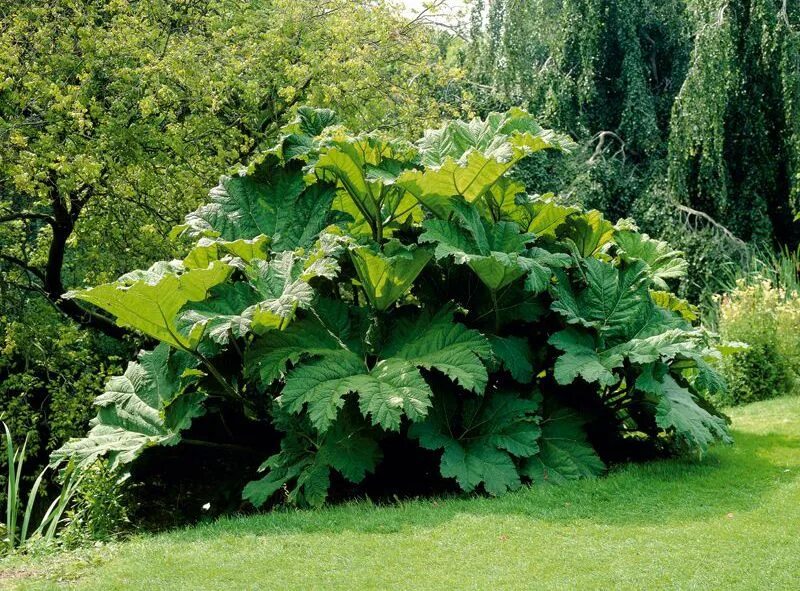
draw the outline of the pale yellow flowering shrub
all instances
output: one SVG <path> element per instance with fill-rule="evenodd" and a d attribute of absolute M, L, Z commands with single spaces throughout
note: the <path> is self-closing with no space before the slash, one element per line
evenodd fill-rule
<path fill-rule="evenodd" d="M 729 387 L 726 403 L 737 404 L 770 398 L 792 392 L 800 375 L 800 295 L 796 292 L 789 292 L 764 278 L 738 280 L 735 290 L 719 298 L 719 329 L 722 337 L 727 340 L 743 342 L 750 346 L 746 349 L 728 356 L 720 363 Z"/>

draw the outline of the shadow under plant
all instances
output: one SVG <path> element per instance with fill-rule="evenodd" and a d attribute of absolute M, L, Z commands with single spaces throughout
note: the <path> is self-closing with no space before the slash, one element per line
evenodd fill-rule
<path fill-rule="evenodd" d="M 770 494 L 800 477 L 800 437 L 779 434 L 760 434 L 734 432 L 737 446 L 718 448 L 703 460 L 673 459 L 621 467 L 606 478 L 576 482 L 566 486 L 536 486 L 513 492 L 498 498 L 476 497 L 467 499 L 455 497 L 406 501 L 391 505 L 377 506 L 368 500 L 327 508 L 323 513 L 316 511 L 276 510 L 268 514 L 243 518 L 227 518 L 189 530 L 177 531 L 167 535 L 189 541 L 215 537 L 221 534 L 254 535 L 287 535 L 304 532 L 333 533 L 348 531 L 367 533 L 392 533 L 414 529 L 427 529 L 464 516 L 523 516 L 531 520 L 565 524 L 588 520 L 597 524 L 642 526 L 667 525 L 671 522 L 693 521 L 756 509 Z"/>

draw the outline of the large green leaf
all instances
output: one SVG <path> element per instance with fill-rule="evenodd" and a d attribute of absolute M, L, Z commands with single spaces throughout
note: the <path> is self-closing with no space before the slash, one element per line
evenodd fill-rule
<path fill-rule="evenodd" d="M 590 257 L 598 253 L 611 243 L 614 236 L 614 226 L 609 221 L 605 220 L 600 212 L 593 210 L 585 213 L 569 215 L 565 222 L 557 227 L 556 236 L 559 240 L 569 243 L 580 257 Z"/>
<path fill-rule="evenodd" d="M 371 417 L 372 423 L 388 430 L 399 430 L 401 419 L 405 415 L 412 421 L 420 421 L 426 416 L 431 405 L 432 392 L 413 363 L 399 358 L 382 359 L 374 366 L 368 375 L 355 376 L 352 388 L 359 393 L 359 405 L 363 415 Z"/>
<path fill-rule="evenodd" d="M 684 372 L 684 376 L 692 380 L 692 385 L 695 390 L 704 395 L 712 397 L 718 397 L 726 392 L 728 387 L 724 377 L 720 374 L 716 366 L 711 364 L 706 359 L 694 358 L 696 369 Z"/>
<path fill-rule="evenodd" d="M 705 357 L 705 345 L 702 333 L 695 331 L 687 331 L 680 328 L 673 328 L 660 333 L 633 339 L 625 343 L 620 344 L 610 349 L 610 352 L 616 352 L 626 356 L 632 363 L 644 364 L 659 360 L 666 362 L 670 362 L 679 356 L 690 358 Z"/>
<path fill-rule="evenodd" d="M 726 443 L 732 442 L 725 419 L 721 415 L 713 414 L 703 407 L 689 389 L 679 385 L 663 364 L 656 364 L 646 367 L 636 382 L 636 388 L 654 397 L 656 424 L 674 437 L 680 449 L 688 450 L 702 456 L 716 439 Z"/>
<path fill-rule="evenodd" d="M 320 248 L 311 252 L 309 256 L 302 257 L 291 251 L 286 251 L 273 255 L 269 261 L 261 258 L 252 259 L 248 265 L 240 259 L 238 266 L 242 267 L 248 281 L 222 284 L 212 289 L 207 300 L 195 303 L 187 303 L 179 314 L 176 324 L 181 334 L 187 337 L 201 335 L 220 345 L 227 344 L 231 337 L 240 338 L 253 330 L 259 333 L 272 329 L 283 329 L 291 322 L 298 308 L 309 307 L 314 297 L 314 290 L 308 282 L 317 277 L 334 278 L 339 269 L 336 260 L 325 256 L 324 249 Z"/>
<path fill-rule="evenodd" d="M 441 392 L 436 395 L 433 408 L 425 421 L 411 425 L 408 436 L 419 439 L 421 447 L 433 450 L 443 449 L 440 467 L 443 476 L 455 479 L 463 490 L 469 492 L 481 484 L 488 493 L 497 495 L 520 486 L 520 479 L 514 458 L 528 458 L 540 450 L 537 441 L 541 433 L 536 412 L 540 408 L 537 400 L 524 398 L 514 392 L 494 392 L 482 398 L 469 398 L 461 404 L 454 394 Z"/>
<path fill-rule="evenodd" d="M 484 153 L 487 157 L 491 157 L 503 161 L 510 159 L 513 153 L 512 146 L 508 141 L 510 132 L 505 134 L 503 115 L 496 113 L 491 113 L 486 120 L 475 118 L 468 122 L 464 121 L 450 121 L 438 129 L 426 131 L 422 139 L 418 142 L 421 163 L 425 166 L 440 166 L 448 159 L 459 160 L 469 151 L 473 150 Z"/>
<path fill-rule="evenodd" d="M 628 261 L 641 260 L 648 266 L 650 275 L 654 283 L 659 289 L 668 290 L 667 279 L 684 277 L 688 268 L 688 263 L 681 252 L 673 249 L 666 242 L 650 238 L 647 234 L 629 231 L 616 231 L 614 239 L 617 244 L 621 260 Z"/>
<path fill-rule="evenodd" d="M 507 177 L 503 177 L 485 194 L 483 199 L 475 202 L 484 218 L 496 221 L 508 221 L 516 223 L 524 230 L 544 240 L 552 241 L 556 236 L 557 232 L 570 216 L 580 214 L 580 209 L 573 206 L 561 205 L 556 199 L 555 195 L 551 193 L 543 195 L 524 195 L 524 185 Z"/>
<path fill-rule="evenodd" d="M 577 207 L 561 205 L 552 197 L 543 196 L 530 198 L 524 201 L 520 210 L 525 212 L 524 217 L 517 222 L 524 228 L 538 237 L 555 238 L 559 230 L 566 220 L 580 211 Z"/>
<path fill-rule="evenodd" d="M 598 351 L 595 339 L 591 334 L 574 327 L 570 327 L 556 333 L 549 338 L 548 342 L 563 352 L 554 365 L 554 377 L 558 383 L 564 385 L 572 383 L 576 378 L 580 377 L 589 383 L 597 382 L 601 386 L 611 386 L 618 381 L 612 370 L 622 365 L 623 355 L 616 352 Z"/>
<path fill-rule="evenodd" d="M 371 223 L 375 223 L 380 217 L 380 203 L 382 186 L 382 182 L 368 182 L 366 176 L 367 152 L 372 157 L 373 163 L 378 162 L 382 151 L 377 139 L 368 137 L 360 141 L 356 140 L 338 142 L 324 150 L 315 164 L 315 171 L 319 174 L 335 180 L 352 201 L 355 209 L 345 208 L 346 213 L 359 213 Z"/>
<path fill-rule="evenodd" d="M 338 264 L 334 259 L 326 257 L 302 257 L 290 251 L 275 254 L 270 261 L 255 260 L 244 269 L 249 283 L 257 294 L 259 301 L 242 314 L 251 318 L 252 329 L 257 332 L 263 332 L 270 329 L 282 329 L 293 319 L 298 308 L 309 307 L 314 297 L 314 290 L 308 282 L 316 277 L 335 278 L 339 270 Z"/>
<path fill-rule="evenodd" d="M 452 210 L 453 203 L 460 197 L 469 202 L 474 202 L 491 193 L 509 170 L 521 159 L 535 152 L 545 149 L 569 149 L 572 144 L 566 137 L 541 128 L 529 114 L 519 109 L 512 109 L 506 113 L 491 113 L 485 120 L 475 119 L 469 122 L 459 121 L 448 122 L 441 129 L 428 131 L 418 144 L 420 151 L 420 161 L 425 169 L 405 171 L 397 180 L 397 184 L 405 189 L 436 215 L 441 218 L 446 218 Z"/>
<path fill-rule="evenodd" d="M 353 377 L 366 374 L 369 370 L 361 358 L 347 351 L 337 351 L 336 353 L 301 365 L 292 370 L 286 378 L 286 383 L 279 399 L 282 408 L 291 413 L 298 414 L 306 407 L 311 423 L 322 434 L 333 424 L 345 402 L 345 396 L 354 390 Z"/>
<path fill-rule="evenodd" d="M 407 247 L 395 240 L 391 240 L 380 248 L 363 246 L 353 248 L 350 252 L 352 260 L 362 286 L 371 304 L 379 311 L 384 311 L 406 292 L 431 258 L 430 251 L 413 245 Z"/>
<path fill-rule="evenodd" d="M 724 443 L 732 443 L 725 419 L 721 416 L 713 414 L 699 405 L 695 398 L 688 389 L 678 386 L 672 377 L 668 375 L 664 379 L 664 391 L 656 409 L 656 421 L 659 426 L 669 432 L 673 432 L 681 448 L 692 450 L 702 456 L 707 450 L 710 444 L 718 440 Z"/>
<path fill-rule="evenodd" d="M 530 347 L 526 339 L 518 337 L 502 337 L 494 335 L 489 337 L 493 354 L 497 360 L 499 360 L 503 367 L 508 370 L 515 380 L 523 384 L 530 383 L 533 379 L 533 371 L 532 358 Z"/>
<path fill-rule="evenodd" d="M 345 396 L 350 393 L 357 393 L 362 414 L 370 416 L 373 423 L 389 430 L 398 430 L 403 415 L 414 421 L 422 420 L 431 404 L 432 392 L 416 367 L 405 359 L 393 358 L 380 360 L 370 371 L 361 357 L 349 351 L 343 350 L 300 365 L 290 372 L 279 399 L 282 405 L 289 413 L 299 413 L 306 407 L 312 424 L 322 434 L 332 425 L 346 401 Z"/>
<path fill-rule="evenodd" d="M 513 108 L 504 113 L 491 112 L 484 121 L 476 117 L 469 122 L 458 120 L 446 122 L 441 128 L 427 131 L 418 143 L 421 163 L 426 167 L 440 166 L 449 158 L 459 160 L 471 151 L 478 151 L 498 161 L 505 161 L 548 148 L 566 150 L 572 148 L 573 142 L 564 136 L 542 128 L 530 114 L 519 108 Z"/>
<path fill-rule="evenodd" d="M 345 413 L 324 435 L 317 433 L 303 420 L 286 420 L 280 421 L 286 433 L 281 442 L 281 452 L 270 457 L 258 470 L 268 472 L 264 478 L 248 483 L 243 492 L 243 498 L 257 507 L 262 505 L 279 490 L 286 489 L 287 501 L 294 504 L 322 505 L 326 500 L 330 483 L 330 471 L 335 470 L 351 482 L 360 483 L 368 472 L 373 472 L 381 456 L 380 449 L 366 427 L 354 413 Z"/>
<path fill-rule="evenodd" d="M 89 289 L 70 292 L 64 297 L 71 297 L 91 303 L 114 315 L 119 325 L 133 328 L 161 341 L 179 348 L 195 348 L 202 335 L 202 326 L 186 335 L 181 334 L 176 323 L 178 313 L 187 302 L 201 301 L 207 297 L 209 290 L 225 281 L 230 275 L 234 268 L 221 261 L 214 261 L 205 269 L 187 269 L 180 261 L 158 262 L 146 271 L 137 271 L 124 275 L 114 283 L 104 284 Z"/>
<path fill-rule="evenodd" d="M 210 202 L 187 216 L 183 227 L 190 235 L 218 237 L 228 241 L 256 238 L 260 235 L 270 236 L 275 251 L 311 246 L 321 231 L 335 219 L 330 212 L 335 193 L 333 184 L 322 182 L 306 185 L 301 161 L 281 165 L 277 157 L 270 155 L 249 174 L 222 178 L 219 185 L 210 192 Z"/>
<path fill-rule="evenodd" d="M 484 218 L 495 221 L 509 221 L 517 223 L 523 228 L 527 227 L 527 222 L 529 218 L 529 212 L 520 203 L 528 199 L 524 194 L 525 188 L 524 184 L 505 175 L 497 181 L 494 186 L 485 193 L 482 199 L 474 203 Z"/>
<path fill-rule="evenodd" d="M 244 366 L 247 377 L 257 377 L 263 386 L 268 386 L 274 381 L 283 377 L 286 373 L 288 363 L 297 364 L 303 357 L 323 356 L 341 351 L 344 346 L 343 342 L 314 317 L 296 321 L 283 331 L 272 330 L 255 339 L 245 352 Z"/>
<path fill-rule="evenodd" d="M 426 231 L 417 239 L 422 243 L 436 243 L 435 256 L 439 260 L 451 257 L 455 263 L 468 265 L 488 288 L 495 292 L 507 286 L 517 279 L 527 275 L 526 287 L 534 292 L 543 291 L 549 283 L 553 267 L 563 266 L 569 263 L 569 257 L 562 254 L 553 254 L 538 248 L 527 249 L 526 244 L 533 240 L 533 234 L 521 233 L 519 225 L 512 222 L 488 222 L 480 216 L 476 208 L 463 202 L 456 201 L 452 205 L 455 220 L 430 219 L 422 223 Z"/>
<path fill-rule="evenodd" d="M 388 342 L 381 351 L 381 356 L 385 358 L 398 358 L 408 361 L 417 366 L 428 369 L 435 368 L 466 389 L 481 394 L 485 389 L 488 378 L 486 369 L 481 360 L 491 357 L 491 349 L 486 338 L 477 331 L 468 329 L 462 324 L 453 321 L 453 309 L 446 307 L 435 314 L 423 313 L 412 319 L 403 320 L 392 326 L 392 334 Z"/>
<path fill-rule="evenodd" d="M 190 304 L 184 308 L 177 318 L 176 325 L 181 335 L 187 336 L 195 334 L 201 334 L 208 337 L 215 343 L 222 345 L 227 344 L 231 338 L 241 338 L 251 331 L 252 316 L 249 311 L 259 300 L 258 295 L 247 282 L 237 282 L 223 284 L 211 289 L 208 300 Z"/>
<path fill-rule="evenodd" d="M 349 350 L 363 355 L 368 331 L 371 324 L 371 315 L 367 307 L 354 306 L 343 300 L 320 297 L 315 300 L 313 307 L 313 314 L 323 327 Z"/>
<path fill-rule="evenodd" d="M 496 292 L 518 279 L 525 274 L 525 270 L 520 263 L 520 255 L 515 253 L 491 252 L 487 255 L 471 255 L 467 263 L 469 266 L 489 289 Z"/>
<path fill-rule="evenodd" d="M 637 309 L 637 314 L 630 317 L 627 324 L 614 345 L 590 332 L 578 327 L 569 327 L 552 335 L 548 342 L 564 352 L 555 362 L 554 375 L 558 383 L 565 385 L 570 383 L 579 376 L 589 383 L 596 382 L 602 386 L 610 386 L 621 379 L 614 375 L 613 370 L 622 366 L 624 358 L 635 364 L 647 364 L 655 361 L 670 362 L 677 357 L 702 360 L 706 355 L 706 345 L 703 332 L 689 328 L 683 321 L 669 314 L 648 301 L 644 306 Z"/>
<path fill-rule="evenodd" d="M 351 233 L 366 225 L 376 239 L 378 231 L 387 236 L 396 223 L 401 223 L 409 218 L 421 219 L 421 211 L 416 201 L 410 195 L 406 195 L 406 190 L 394 182 L 403 170 L 411 166 L 416 153 L 415 148 L 406 142 L 391 140 L 375 135 L 364 135 L 353 138 L 337 138 L 328 142 L 313 166 L 313 171 L 317 176 L 337 184 L 339 192 L 333 207 L 355 218 L 350 228 Z"/>
<path fill-rule="evenodd" d="M 525 286 L 526 290 L 532 293 L 540 293 L 546 291 L 550 287 L 554 269 L 566 267 L 571 262 L 569 256 L 561 253 L 553 253 L 541 248 L 533 247 L 525 251 L 523 256 L 518 259 L 518 264 L 525 270 L 526 274 Z"/>
<path fill-rule="evenodd" d="M 647 267 L 643 262 L 637 261 L 620 269 L 610 264 L 593 258 L 583 260 L 582 268 L 587 286 L 576 293 L 568 277 L 562 273 L 557 274 L 558 280 L 552 291 L 554 298 L 551 308 L 563 316 L 567 323 L 593 328 L 604 338 L 624 337 L 628 333 L 630 324 L 634 322 L 650 304 L 646 283 L 648 282 Z"/>
<path fill-rule="evenodd" d="M 233 241 L 227 241 L 202 237 L 184 259 L 184 266 L 189 269 L 202 269 L 208 267 L 212 262 L 220 260 L 234 264 L 238 259 L 244 263 L 248 263 L 255 259 L 266 259 L 270 239 L 266 236 L 262 235 L 252 239 L 241 239 Z"/>
<path fill-rule="evenodd" d="M 636 308 L 636 315 L 631 317 L 626 329 L 617 340 L 622 341 L 621 346 L 625 345 L 626 340 L 633 341 L 640 340 L 655 336 L 674 329 L 679 329 L 684 331 L 688 334 L 696 335 L 700 332 L 679 315 L 666 310 L 655 304 L 651 297 L 652 293 L 649 289 L 644 303 Z"/>
<path fill-rule="evenodd" d="M 670 292 L 655 290 L 650 290 L 650 296 L 653 302 L 662 309 L 677 313 L 685 320 L 689 322 L 696 322 L 699 318 L 699 309 L 694 305 Z"/>
<path fill-rule="evenodd" d="M 490 345 L 483 335 L 454 321 L 452 309 L 446 308 L 433 315 L 425 313 L 407 317 L 389 325 L 390 335 L 373 365 L 367 366 L 364 356 L 348 343 L 349 321 L 339 317 L 337 312 L 320 310 L 325 320 L 304 320 L 279 335 L 267 332 L 246 354 L 247 372 L 251 375 L 257 372 L 266 386 L 285 372 L 289 361 L 297 364 L 288 374 L 280 398 L 282 406 L 290 413 L 300 413 L 306 408 L 313 426 L 323 433 L 334 422 L 350 393 L 356 394 L 362 414 L 386 430 L 398 430 L 403 415 L 413 421 L 420 421 L 426 416 L 433 394 L 417 368 L 436 369 L 466 389 L 482 393 L 489 379 L 481 359 L 491 357 Z M 309 361 L 300 361 L 307 357 L 318 357 Z M 332 329 L 343 336 L 343 340 Z"/>
<path fill-rule="evenodd" d="M 521 283 L 514 283 L 499 291 L 494 301 L 489 296 L 479 298 L 474 307 L 474 314 L 484 330 L 488 333 L 496 332 L 503 327 L 515 327 L 523 323 L 532 323 L 538 321 L 549 312 L 549 301 L 539 294 L 534 294 L 526 290 Z"/>
<path fill-rule="evenodd" d="M 531 479 L 533 483 L 546 483 L 559 484 L 583 478 L 593 478 L 605 472 L 605 465 L 588 441 L 583 428 L 584 421 L 575 410 L 563 406 L 552 411 L 541 423 L 542 435 L 539 440 L 540 452 L 524 463 L 521 473 Z"/>
<path fill-rule="evenodd" d="M 321 135 L 326 134 L 326 130 L 338 123 L 338 119 L 335 113 L 329 109 L 302 106 L 297 109 L 295 118 L 289 123 L 280 129 L 281 134 L 276 144 L 261 157 L 265 159 L 272 155 L 276 156 L 283 162 L 295 159 L 305 162 L 313 161 L 317 158 L 325 140 Z M 257 166 L 259 156 L 255 157 Z"/>
<path fill-rule="evenodd" d="M 313 137 L 319 136 L 326 129 L 334 125 L 338 122 L 338 118 L 335 112 L 330 109 L 324 108 L 316 108 L 304 105 L 298 108 L 294 120 L 284 127 L 282 131 L 287 132 L 301 133 L 308 136 Z"/>
<path fill-rule="evenodd" d="M 70 441 L 52 454 L 53 463 L 72 459 L 82 466 L 89 466 L 100 456 L 107 456 L 112 467 L 132 461 L 146 448 L 158 445 L 174 445 L 180 441 L 180 431 L 189 427 L 192 419 L 204 413 L 203 401 L 205 396 L 198 392 L 184 393 L 186 386 L 194 380 L 193 376 L 183 377 L 185 372 L 196 365 L 196 360 L 185 353 L 173 350 L 163 343 L 152 351 L 140 353 L 139 362 L 131 362 L 123 375 L 113 377 L 107 382 L 105 390 L 94 402 L 99 411 L 86 438 Z"/>
<path fill-rule="evenodd" d="M 407 191 L 428 209 L 440 218 L 446 218 L 452 210 L 452 206 L 460 197 L 469 202 L 474 202 L 491 190 L 514 165 L 516 161 L 500 161 L 476 151 L 470 151 L 461 162 L 448 157 L 442 164 L 436 167 L 429 167 L 424 170 L 408 170 L 401 174 L 396 184 Z"/>

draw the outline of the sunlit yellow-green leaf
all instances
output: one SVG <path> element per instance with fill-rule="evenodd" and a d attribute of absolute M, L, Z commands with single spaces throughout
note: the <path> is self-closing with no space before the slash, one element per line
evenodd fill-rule
<path fill-rule="evenodd" d="M 562 224 L 558 228 L 556 235 L 559 239 L 566 241 L 573 245 L 579 255 L 583 257 L 589 257 L 596 254 L 612 241 L 614 234 L 614 227 L 612 223 L 605 219 L 599 211 L 594 210 L 578 215 L 572 215 Z"/>
<path fill-rule="evenodd" d="M 201 238 L 196 245 L 183 260 L 184 265 L 191 269 L 206 268 L 213 262 L 228 257 L 235 257 L 247 263 L 256 258 L 267 258 L 267 250 L 270 242 L 267 236 L 262 235 L 251 240 L 243 239 L 232 241 L 225 241 L 206 238 Z"/>
<path fill-rule="evenodd" d="M 676 312 L 687 321 L 693 322 L 699 319 L 699 311 L 697 307 L 669 292 L 664 291 L 650 290 L 650 296 L 656 305 L 666 310 Z"/>
<path fill-rule="evenodd" d="M 431 254 L 428 250 L 417 247 L 405 247 L 396 241 L 390 241 L 381 250 L 364 246 L 351 249 L 351 256 L 361 284 L 371 303 L 377 310 L 385 310 L 408 290 L 416 278 L 431 258 Z"/>
<path fill-rule="evenodd" d="M 220 261 L 214 261 L 206 268 L 188 269 L 179 261 L 157 263 L 145 271 L 135 271 L 121 277 L 118 281 L 83 290 L 71 292 L 69 296 L 93 304 L 115 316 L 118 324 L 136 329 L 147 335 L 179 348 L 193 349 L 202 335 L 199 330 L 185 336 L 180 334 L 176 325 L 177 314 L 187 302 L 204 300 L 211 288 L 222 283 L 230 276 L 234 268 Z"/>

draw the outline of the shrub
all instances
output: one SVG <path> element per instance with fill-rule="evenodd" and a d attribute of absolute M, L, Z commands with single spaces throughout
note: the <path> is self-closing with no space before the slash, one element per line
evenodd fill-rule
<path fill-rule="evenodd" d="M 645 441 L 662 450 L 702 454 L 714 440 L 729 441 L 725 419 L 704 398 L 722 387 L 708 361 L 719 354 L 689 305 L 666 290 L 666 281 L 686 271 L 681 254 L 622 223 L 614 226 L 597 211 L 586 212 L 546 198 L 527 196 L 509 174 L 517 162 L 543 149 L 568 150 L 569 139 L 540 128 L 526 112 L 516 109 L 469 122 L 452 121 L 413 144 L 378 134 L 352 136 L 336 125 L 331 111 L 302 109 L 275 147 L 238 175 L 223 178 L 207 204 L 190 214 L 177 232 L 196 241 L 186 257 L 124 275 L 119 281 L 70 294 L 115 315 L 117 322 L 161 341 L 111 380 L 95 403 L 100 410 L 88 437 L 68 443 L 53 458 L 89 464 L 106 454 L 112 468 L 135 459 L 148 447 L 178 445 L 188 428 L 195 440 L 197 424 L 225 425 L 226 446 L 244 437 L 242 425 L 257 425 L 264 455 L 263 477 L 245 486 L 243 496 L 256 507 L 276 498 L 315 506 L 325 501 L 330 489 L 361 482 L 381 468 L 381 458 L 400 441 L 435 459 L 441 475 L 463 489 L 499 494 L 528 482 L 554 482 L 602 473 L 606 460 L 629 456 L 630 447 Z"/>
<path fill-rule="evenodd" d="M 105 461 L 99 460 L 81 472 L 82 478 L 76 489 L 70 508 L 66 513 L 65 525 L 60 538 L 68 546 L 76 546 L 87 541 L 106 541 L 112 539 L 121 532 L 128 522 L 128 510 L 132 503 L 128 496 L 125 486 L 126 476 L 118 471 L 110 469 Z"/>
<path fill-rule="evenodd" d="M 728 383 L 728 391 L 720 396 L 719 401 L 728 404 L 738 404 L 771 398 L 789 393 L 793 390 L 795 382 L 800 375 L 800 298 L 796 292 L 788 292 L 768 279 L 757 277 L 753 279 L 743 278 L 738 281 L 735 289 L 721 298 L 719 308 L 719 327 L 722 336 L 728 340 L 745 342 L 749 347 L 725 357 L 719 365 Z"/>

